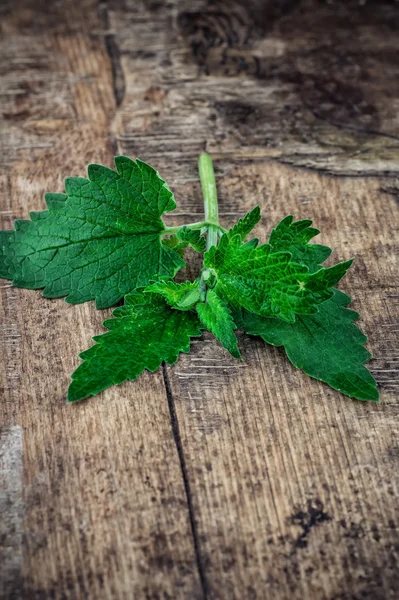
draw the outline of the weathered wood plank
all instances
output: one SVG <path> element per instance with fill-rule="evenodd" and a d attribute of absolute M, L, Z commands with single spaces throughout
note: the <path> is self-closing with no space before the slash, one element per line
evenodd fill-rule
<path fill-rule="evenodd" d="M 397 53 L 398 47 L 399 12 L 394 2 L 366 2 L 361 8 L 357 2 L 346 2 L 234 0 L 230 2 L 198 0 L 188 2 L 181 0 L 165 3 L 125 0 L 118 11 L 111 8 L 111 29 L 115 31 L 125 80 L 126 94 L 114 125 L 121 150 L 133 155 L 146 153 L 167 166 L 178 157 L 192 161 L 204 147 L 213 154 L 230 158 L 272 159 L 302 167 L 311 167 L 337 174 L 359 175 L 374 174 L 397 174 L 399 167 L 399 128 L 396 109 L 399 94 Z"/>
<path fill-rule="evenodd" d="M 312 215 L 323 231 L 321 242 L 336 247 L 339 258 L 358 257 L 353 270 L 341 287 L 354 295 L 353 307 L 362 313 L 361 325 L 370 335 L 369 347 L 376 357 L 370 366 L 380 385 L 383 404 L 378 406 L 354 402 L 294 369 L 281 350 L 266 347 L 262 340 L 240 338 L 244 362 L 233 362 L 210 335 L 194 344 L 193 351 L 168 371 L 175 401 L 198 526 L 199 547 L 204 562 L 211 598 L 394 598 L 398 575 L 397 429 L 398 407 L 397 287 L 393 276 L 396 261 L 386 240 L 394 239 L 395 202 L 381 193 L 378 180 L 334 179 L 273 164 L 240 165 L 238 187 L 233 171 L 219 180 L 223 207 L 245 195 L 250 204 L 260 202 L 265 218 L 258 232 L 262 240 L 278 218 L 291 211 L 300 218 Z M 257 182 L 247 191 L 246 181 Z"/>
<path fill-rule="evenodd" d="M 96 403 L 67 406 L 65 401 L 69 375 L 79 363 L 77 353 L 89 345 L 110 311 L 96 311 L 91 304 L 76 306 L 41 298 L 40 293 L 13 288 L 5 281 L 1 290 L 2 305 L 3 395 L 0 412 L 3 472 L 1 502 L 7 513 L 1 524 L 1 598 L 162 598 L 202 596 L 180 463 L 172 432 L 169 410 L 162 373 L 143 377 L 135 388 L 126 384 Z M 6 114 L 2 125 L 1 180 L 2 228 L 10 228 L 13 217 L 27 217 L 29 211 L 44 209 L 43 193 L 50 190 L 61 191 L 64 176 L 84 174 L 87 162 L 111 164 L 112 152 L 108 130 L 115 108 L 110 61 L 104 40 L 104 19 L 93 2 L 42 5 L 21 3 L 2 18 L 1 108 Z"/>
<path fill-rule="evenodd" d="M 353 402 L 294 370 L 280 350 L 268 348 L 260 341 L 242 339 L 244 362 L 233 362 L 210 336 L 193 344 L 193 352 L 166 372 L 179 426 L 206 594 L 210 598 L 301 598 L 334 599 L 394 597 L 398 585 L 397 420 L 398 368 L 397 324 L 399 315 L 394 242 L 397 238 L 398 214 L 393 194 L 384 194 L 381 188 L 390 186 L 388 180 L 365 177 L 398 173 L 398 123 L 392 108 L 398 97 L 396 66 L 398 11 L 388 2 L 362 8 L 344 3 L 291 2 L 282 4 L 253 2 L 211 3 L 201 2 L 160 4 L 129 2 L 127 12 L 111 8 L 110 21 L 120 53 L 125 93 L 113 127 L 121 152 L 140 155 L 164 169 L 179 201 L 180 220 L 201 218 L 202 209 L 195 162 L 197 153 L 205 148 L 215 156 L 222 218 L 227 223 L 259 202 L 265 218 L 257 230 L 262 240 L 281 216 L 293 212 L 298 219 L 311 216 L 323 232 L 322 242 L 334 247 L 338 258 L 358 258 L 343 287 L 352 294 L 376 358 L 370 365 L 381 387 L 383 404 L 375 406 Z M 291 170 L 280 163 L 303 167 Z M 333 179 L 322 172 L 342 176 Z"/>

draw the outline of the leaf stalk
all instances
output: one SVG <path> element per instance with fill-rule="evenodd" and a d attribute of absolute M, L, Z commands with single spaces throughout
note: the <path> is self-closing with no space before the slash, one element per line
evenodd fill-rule
<path fill-rule="evenodd" d="M 198 230 L 202 229 L 207 230 L 209 226 L 214 225 L 214 224 L 207 221 L 203 221 L 199 222 L 184 224 L 191 229 Z M 165 227 L 161 232 L 161 236 L 167 235 L 171 235 L 177 233 L 184 225 L 178 225 L 180 226 L 169 227 Z M 219 231 L 222 233 L 227 230 L 220 225 L 217 225 Z"/>
<path fill-rule="evenodd" d="M 217 245 L 218 237 L 218 232 L 220 228 L 218 216 L 218 206 L 216 184 L 212 159 L 206 152 L 200 154 L 198 164 L 200 178 L 203 195 L 204 204 L 205 220 L 208 224 L 207 227 L 207 243 L 206 248 L 208 251 L 210 247 Z"/>

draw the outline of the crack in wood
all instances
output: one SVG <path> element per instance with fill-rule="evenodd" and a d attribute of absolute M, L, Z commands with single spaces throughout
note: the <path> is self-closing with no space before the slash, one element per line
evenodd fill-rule
<path fill-rule="evenodd" d="M 162 362 L 162 372 L 168 404 L 173 435 L 178 455 L 186 497 L 194 549 L 197 567 L 202 589 L 204 600 L 209 597 L 208 585 L 205 570 L 201 553 L 197 523 L 194 512 L 194 507 L 192 493 L 190 487 L 189 475 L 185 459 L 183 445 L 181 437 L 178 419 L 173 395 L 167 370 L 166 364 Z"/>

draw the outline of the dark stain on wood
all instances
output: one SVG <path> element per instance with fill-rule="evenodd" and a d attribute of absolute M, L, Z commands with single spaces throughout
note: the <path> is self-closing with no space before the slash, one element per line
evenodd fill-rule
<path fill-rule="evenodd" d="M 294 513 L 290 518 L 290 524 L 299 526 L 302 531 L 294 540 L 293 545 L 293 549 L 296 550 L 300 548 L 304 548 L 308 546 L 308 540 L 313 528 L 327 522 L 331 521 L 332 517 L 324 511 L 323 503 L 319 500 L 311 501 L 309 499 L 306 510 L 298 509 Z"/>

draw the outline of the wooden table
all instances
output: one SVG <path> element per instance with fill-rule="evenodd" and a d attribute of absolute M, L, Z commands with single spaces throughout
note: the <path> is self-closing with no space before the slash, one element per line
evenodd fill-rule
<path fill-rule="evenodd" d="M 231 359 L 210 334 L 193 342 L 191 354 L 182 356 L 178 364 L 73 406 L 64 402 L 70 374 L 79 363 L 78 352 L 88 347 L 110 311 L 96 311 L 92 303 L 74 306 L 2 283 L 2 303 L 1 504 L 0 543 L 3 599 L 75 599 L 378 600 L 399 597 L 398 549 L 398 288 L 395 243 L 398 239 L 399 159 L 399 5 L 393 1 L 286 1 L 124 0 L 99 4 L 92 0 L 3 0 L 0 9 L 1 132 L 0 183 L 2 228 L 10 228 L 14 218 L 26 218 L 31 210 L 43 210 L 45 191 L 62 191 L 65 176 L 84 175 L 89 161 L 112 166 L 112 155 L 121 153 L 150 162 L 166 177 L 179 205 L 167 223 L 202 220 L 202 203 L 196 163 L 199 152 L 206 149 L 214 157 L 223 223 L 228 225 L 259 202 L 264 217 L 256 232 L 264 242 L 273 225 L 286 214 L 313 219 L 322 232 L 317 241 L 335 247 L 335 259 L 357 258 L 341 289 L 350 293 L 375 357 L 370 366 L 381 390 L 382 404 L 355 402 L 291 367 L 282 350 L 240 335 L 243 362 Z"/>

